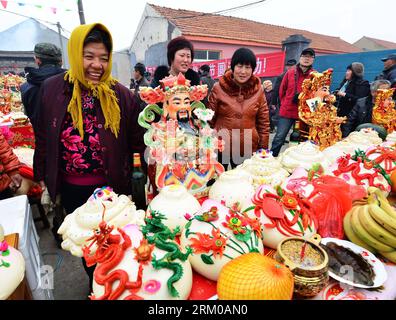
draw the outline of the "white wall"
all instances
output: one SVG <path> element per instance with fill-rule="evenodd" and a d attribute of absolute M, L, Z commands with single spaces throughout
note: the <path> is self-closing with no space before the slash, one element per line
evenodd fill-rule
<path fill-rule="evenodd" d="M 121 51 L 115 52 L 113 52 L 113 56 L 112 75 L 115 78 L 124 85 L 129 88 L 130 81 L 132 73 L 132 68 L 128 51 L 126 49 Z"/>
<path fill-rule="evenodd" d="M 166 19 L 157 13 L 151 6 L 147 4 L 144 11 L 136 32 L 131 46 L 129 51 L 135 54 L 136 62 L 145 62 L 145 53 L 151 46 L 159 43 L 166 42 L 173 38 L 181 35 L 181 31 L 173 25 Z"/>

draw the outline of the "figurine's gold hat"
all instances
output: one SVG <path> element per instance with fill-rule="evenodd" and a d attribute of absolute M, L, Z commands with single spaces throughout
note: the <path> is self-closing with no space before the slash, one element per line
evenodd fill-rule
<path fill-rule="evenodd" d="M 310 77 L 303 82 L 303 91 L 307 92 L 309 91 L 314 92 L 321 88 L 325 86 L 330 86 L 330 85 L 332 81 L 332 77 L 333 69 L 329 69 L 321 73 L 315 71 L 310 73 Z"/>

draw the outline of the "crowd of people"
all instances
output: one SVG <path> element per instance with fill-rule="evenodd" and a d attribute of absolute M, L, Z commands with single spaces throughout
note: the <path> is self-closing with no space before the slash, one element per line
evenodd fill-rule
<path fill-rule="evenodd" d="M 313 48 L 307 48 L 302 51 L 298 61 L 292 59 L 287 61 L 284 72 L 276 80 L 274 84 L 268 79 L 264 81 L 254 75 L 256 57 L 252 50 L 245 48 L 238 48 L 232 56 L 230 69 L 216 81 L 211 77 L 209 65 L 203 65 L 197 73 L 191 67 L 194 57 L 194 48 L 191 42 L 182 36 L 171 40 L 167 47 L 168 65 L 157 66 L 150 83 L 146 77 L 146 69 L 143 63 L 137 63 L 134 67 L 130 88 L 125 87 L 111 76 L 113 44 L 111 34 L 104 25 L 97 23 L 78 26 L 72 33 L 68 44 L 69 70 L 62 69 L 62 54 L 56 46 L 49 44 L 37 44 L 34 51 L 37 68 L 27 68 L 27 82 L 21 88 L 24 106 L 34 128 L 36 143 L 34 158 L 34 177 L 43 190 L 47 189 L 54 203 L 59 194 L 64 212 L 54 217 L 53 232 L 59 245 L 61 240 L 56 232 L 64 218 L 64 214 L 69 214 L 84 203 L 98 186 L 111 185 L 115 192 L 130 195 L 131 171 L 132 155 L 139 152 L 143 160 L 145 145 L 143 140 L 144 130 L 138 123 L 138 115 L 146 106 L 139 96 L 140 88 L 146 86 L 157 87 L 162 79 L 169 75 L 177 76 L 181 72 L 192 85 L 207 84 L 209 93 L 203 104 L 215 112 L 210 124 L 214 129 L 229 131 L 230 143 L 219 156 L 220 163 L 234 167 L 239 164 L 226 153 L 235 148 L 241 153 L 248 149 L 250 153 L 262 148 L 271 150 L 274 157 L 278 156 L 290 130 L 298 119 L 298 98 L 303 82 L 312 73 L 316 54 Z M 337 97 L 338 116 L 347 117 L 347 121 L 341 126 L 344 137 L 361 124 L 371 122 L 371 114 L 377 90 L 396 86 L 396 54 L 383 58 L 384 70 L 372 84 L 364 79 L 364 65 L 356 61 L 346 67 L 345 78 L 334 93 Z M 21 181 L 18 171 L 19 163 L 0 132 L 0 198 L 8 197 L 11 191 L 19 187 Z M 92 269 L 86 268 L 87 272 L 92 282 Z M 275 134 L 270 147 L 270 132 Z M 230 133 L 238 129 L 238 135 Z M 246 131 L 253 133 L 247 137 Z"/>

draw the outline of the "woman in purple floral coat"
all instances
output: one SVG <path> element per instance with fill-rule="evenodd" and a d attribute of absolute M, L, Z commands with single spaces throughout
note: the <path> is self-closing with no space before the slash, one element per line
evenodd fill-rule
<path fill-rule="evenodd" d="M 112 52 L 112 40 L 109 31 L 101 23 L 78 26 L 72 33 L 68 46 L 70 69 L 66 74 L 60 74 L 46 80 L 41 89 L 41 106 L 36 133 L 36 147 L 34 159 L 34 170 L 35 178 L 43 188 L 47 188 L 53 202 L 60 193 L 62 206 L 67 214 L 72 213 L 75 209 L 84 204 L 96 188 L 107 185 L 112 187 L 116 193 L 131 194 L 130 180 L 133 153 L 138 152 L 143 156 L 145 146 L 143 140 L 144 131 L 138 124 L 139 107 L 132 92 L 111 77 Z M 54 217 L 53 232 L 56 237 L 59 226 L 63 220 L 63 215 Z"/>

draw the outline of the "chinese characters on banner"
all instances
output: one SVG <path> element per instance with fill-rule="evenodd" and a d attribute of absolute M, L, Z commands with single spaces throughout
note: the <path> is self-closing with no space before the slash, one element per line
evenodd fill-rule
<path fill-rule="evenodd" d="M 254 74 L 259 77 L 271 77 L 278 76 L 284 71 L 284 66 L 285 52 L 281 51 L 282 52 L 269 53 L 256 55 L 256 68 Z M 231 58 L 227 59 L 201 62 L 192 64 L 192 69 L 198 72 L 199 67 L 205 64 L 209 65 L 212 78 L 215 79 L 221 77 L 230 66 L 231 62 Z M 147 67 L 147 71 L 153 74 L 156 67 Z"/>

